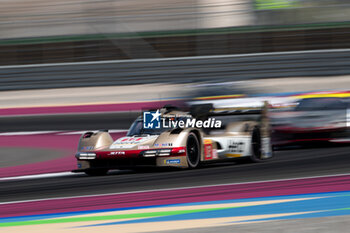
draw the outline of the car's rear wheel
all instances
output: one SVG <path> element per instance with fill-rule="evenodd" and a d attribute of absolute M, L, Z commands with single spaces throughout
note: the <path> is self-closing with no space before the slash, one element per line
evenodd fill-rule
<path fill-rule="evenodd" d="M 252 155 L 250 156 L 250 160 L 253 162 L 263 162 L 271 158 L 272 157 L 267 158 L 263 158 L 262 147 L 262 142 L 261 135 L 259 127 L 255 127 L 253 130 L 252 135 Z"/>
<path fill-rule="evenodd" d="M 86 174 L 90 176 L 102 176 L 107 174 L 108 173 L 108 169 L 91 169 L 93 170 L 89 170 L 85 171 Z"/>
<path fill-rule="evenodd" d="M 187 160 L 189 168 L 195 168 L 199 166 L 200 160 L 200 147 L 199 142 L 197 137 L 194 133 L 190 133 L 187 139 L 186 149 L 187 153 Z"/>

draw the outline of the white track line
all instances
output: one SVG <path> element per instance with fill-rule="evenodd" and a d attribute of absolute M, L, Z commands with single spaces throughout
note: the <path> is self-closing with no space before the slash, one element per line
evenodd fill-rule
<path fill-rule="evenodd" d="M 0 181 L 14 180 L 18 180 L 35 179 L 44 178 L 61 177 L 73 175 L 78 173 L 66 172 L 60 172 L 58 173 L 48 173 L 44 174 L 28 175 L 21 176 L 7 177 L 0 178 Z"/>
<path fill-rule="evenodd" d="M 154 189 L 138 191 L 118 192 L 114 193 L 87 195 L 72 196 L 60 197 L 50 198 L 36 199 L 19 201 L 1 202 L 0 201 L 0 205 L 9 204 L 24 203 L 28 202 L 43 201 L 55 200 L 64 199 L 73 199 L 77 198 L 94 197 L 98 197 L 105 196 L 122 194 L 141 193 L 149 192 L 162 191 L 168 191 L 186 189 L 212 187 L 217 187 L 233 185 L 250 184 L 257 183 L 255 184 L 270 182 L 285 181 L 289 181 L 305 179 L 320 178 L 334 177 L 341 176 L 350 175 L 350 173 L 340 173 L 342 174 L 324 175 L 319 176 L 297 177 L 294 178 L 276 179 L 260 181 L 255 181 L 243 182 L 231 183 L 212 185 L 189 186 L 180 187 L 176 188 Z"/>
<path fill-rule="evenodd" d="M 82 131 L 66 132 L 60 133 L 57 135 L 69 135 L 82 134 L 86 132 L 93 132 L 95 133 L 99 131 L 97 130 L 85 130 L 87 131 Z M 111 129 L 113 130 L 108 130 L 109 133 L 124 133 L 128 131 L 127 129 Z"/>
<path fill-rule="evenodd" d="M 34 135 L 43 134 L 54 133 L 63 132 L 61 131 L 26 131 L 24 132 L 10 132 L 0 133 L 0 136 L 12 136 L 29 135 Z"/>
<path fill-rule="evenodd" d="M 134 63 L 141 62 L 149 62 L 166 61 L 189 60 L 213 59 L 222 58 L 228 58 L 251 57 L 256 56 L 279 55 L 291 55 L 296 54 L 317 53 L 321 53 L 344 52 L 350 52 L 350 49 L 326 49 L 324 50 L 307 50 L 299 51 L 281 52 L 259 53 L 238 54 L 230 55 L 222 55 L 200 56 L 185 57 L 163 58 L 156 58 L 140 59 L 118 60 L 95 61 L 85 62 L 78 62 L 56 63 L 36 64 L 20 65 L 16 65 L 0 66 L 0 69 L 6 69 L 29 68 L 42 67 L 63 66 L 86 65 L 110 64 Z"/>
<path fill-rule="evenodd" d="M 99 131 L 100 130 L 86 130 L 84 131 L 32 131 L 14 132 L 8 132 L 0 133 L 0 136 L 13 136 L 30 135 L 49 134 L 65 135 L 69 135 L 82 134 L 86 132 L 93 132 L 95 133 Z M 107 131 L 110 133 L 124 133 L 128 131 L 127 129 L 112 129 Z"/>

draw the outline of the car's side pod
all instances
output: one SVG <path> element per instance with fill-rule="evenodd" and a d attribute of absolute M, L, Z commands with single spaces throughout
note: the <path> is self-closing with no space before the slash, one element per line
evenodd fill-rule
<path fill-rule="evenodd" d="M 89 151 L 104 148 L 110 146 L 113 142 L 113 140 L 111 136 L 108 132 L 103 131 L 99 131 L 95 133 L 91 132 L 84 133 L 80 138 L 80 140 L 78 146 L 78 151 Z"/>

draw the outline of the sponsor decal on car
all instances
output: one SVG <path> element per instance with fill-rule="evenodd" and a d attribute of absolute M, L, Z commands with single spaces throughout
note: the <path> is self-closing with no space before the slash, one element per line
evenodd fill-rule
<path fill-rule="evenodd" d="M 268 158 L 272 157 L 271 141 L 270 137 L 264 137 L 262 138 L 261 139 L 262 146 L 261 149 L 262 158 Z"/>
<path fill-rule="evenodd" d="M 168 164 L 180 164 L 180 159 L 168 159 L 170 160 L 166 160 L 165 163 Z"/>
<path fill-rule="evenodd" d="M 77 168 L 80 169 L 86 169 L 90 168 L 90 163 L 86 161 L 78 161 L 77 164 Z"/>
<path fill-rule="evenodd" d="M 205 144 L 204 147 L 205 160 L 209 160 L 213 159 L 212 148 L 212 144 Z"/>
<path fill-rule="evenodd" d="M 151 148 L 147 145 L 141 145 L 137 147 L 139 148 L 137 149 L 144 150 L 142 149 L 147 149 Z"/>
<path fill-rule="evenodd" d="M 172 143 L 162 143 L 162 147 L 167 147 L 167 146 L 171 147 L 172 145 Z"/>
<path fill-rule="evenodd" d="M 242 154 L 235 154 L 229 153 L 231 154 L 226 154 L 226 157 L 229 158 L 237 158 L 242 156 Z"/>
<path fill-rule="evenodd" d="M 153 135 L 152 136 L 142 137 L 123 137 L 116 140 L 110 147 L 110 149 L 116 149 L 131 148 L 141 143 L 143 143 L 147 141 L 155 138 L 159 136 Z"/>
<path fill-rule="evenodd" d="M 213 151 L 212 140 L 210 139 L 205 139 L 204 142 L 204 154 L 205 160 L 209 160 L 213 159 Z"/>
<path fill-rule="evenodd" d="M 123 137 L 119 139 L 114 142 L 116 144 L 137 144 L 141 142 L 142 140 L 143 142 L 145 138 L 141 137 Z"/>
<path fill-rule="evenodd" d="M 229 147 L 229 152 L 235 154 L 233 153 L 239 154 L 243 152 L 244 151 L 244 147 L 245 145 L 243 141 L 236 141 L 230 140 L 229 143 L 228 149 Z"/>
<path fill-rule="evenodd" d="M 171 147 L 174 145 L 171 143 L 157 143 L 153 145 L 156 147 Z"/>
<path fill-rule="evenodd" d="M 218 154 L 217 149 L 213 149 L 212 151 L 213 157 L 213 159 L 218 159 Z"/>
<path fill-rule="evenodd" d="M 94 147 L 92 146 L 84 146 L 86 147 L 81 147 L 81 149 L 79 150 L 84 151 L 90 151 L 94 149 Z"/>
<path fill-rule="evenodd" d="M 112 151 L 114 152 L 110 152 L 109 155 L 125 155 L 125 152 L 123 151 Z"/>

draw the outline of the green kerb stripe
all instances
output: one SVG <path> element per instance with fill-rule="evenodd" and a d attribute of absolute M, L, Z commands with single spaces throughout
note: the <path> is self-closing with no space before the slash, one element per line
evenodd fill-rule
<path fill-rule="evenodd" d="M 174 211 L 152 212 L 146 213 L 124 214 L 117 215 L 97 216 L 78 217 L 64 218 L 56 219 L 36 220 L 26 221 L 14 222 L 0 223 L 0 227 L 22 226 L 29 225 L 49 224 L 60 223 L 68 223 L 77 222 L 92 221 L 115 220 L 134 218 L 144 218 L 157 217 L 175 215 L 191 213 L 202 212 L 210 211 L 219 210 L 234 208 L 240 208 L 238 207 L 222 207 L 220 208 L 212 208 L 192 210 L 180 210 Z M 239 207 L 244 207 L 243 205 Z"/>

